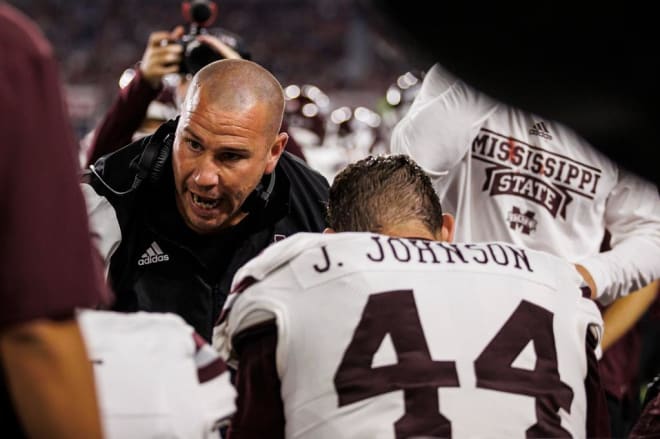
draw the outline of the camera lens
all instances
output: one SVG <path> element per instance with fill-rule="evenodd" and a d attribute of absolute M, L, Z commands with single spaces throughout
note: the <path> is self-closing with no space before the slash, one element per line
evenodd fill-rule
<path fill-rule="evenodd" d="M 194 74 L 208 64 L 214 61 L 222 59 L 222 56 L 220 55 L 209 46 L 196 40 L 193 40 L 188 43 L 185 50 L 184 62 L 188 73 Z"/>

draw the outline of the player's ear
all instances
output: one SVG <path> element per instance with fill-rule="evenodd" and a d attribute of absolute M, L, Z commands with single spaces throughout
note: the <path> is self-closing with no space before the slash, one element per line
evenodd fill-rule
<path fill-rule="evenodd" d="M 443 215 L 443 220 L 441 230 L 441 240 L 445 242 L 453 242 L 454 237 L 455 223 L 454 217 L 451 214 L 445 213 Z"/>
<path fill-rule="evenodd" d="M 337 232 L 333 229 L 328 227 L 323 230 L 324 235 L 325 234 L 333 234 Z"/>

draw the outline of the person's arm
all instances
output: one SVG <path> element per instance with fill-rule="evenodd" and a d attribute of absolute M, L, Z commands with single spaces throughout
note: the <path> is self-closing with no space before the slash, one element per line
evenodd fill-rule
<path fill-rule="evenodd" d="M 116 99 L 95 130 L 93 139 L 89 148 L 87 165 L 94 163 L 98 158 L 115 150 L 131 142 L 134 132 L 139 128 L 145 117 L 150 103 L 158 96 L 162 89 L 161 79 L 167 74 L 178 72 L 182 54 L 182 47 L 178 44 L 164 44 L 163 41 L 170 43 L 180 38 L 183 32 L 183 27 L 177 27 L 172 32 L 160 31 L 151 34 L 135 76 L 128 85 L 121 89 Z"/>
<path fill-rule="evenodd" d="M 0 2 L 0 51 L 13 62 L 0 65 L 0 100 L 0 131 L 6 141 L 0 142 L 0 223 L 0 355 L 9 389 L 24 429 L 35 437 L 100 437 L 101 430 L 92 373 L 77 326 L 71 319 L 76 307 L 97 306 L 103 299 L 103 276 L 97 269 L 89 238 L 83 200 L 78 187 L 78 169 L 73 136 L 65 110 L 57 66 L 50 46 L 31 20 Z"/>
<path fill-rule="evenodd" d="M 101 424 L 96 399 L 95 387 L 91 363 L 87 357 L 85 347 L 77 323 L 72 319 L 58 321 L 36 320 L 4 329 L 0 334 L 0 351 L 6 375 L 7 383 L 23 427 L 30 438 L 71 438 L 75 437 L 96 438 L 102 437 Z"/>
<path fill-rule="evenodd" d="M 576 262 L 583 268 L 583 277 L 592 283 L 592 297 L 597 298 L 603 305 L 607 305 L 617 298 L 639 289 L 660 277 L 660 197 L 655 186 L 621 169 L 619 169 L 619 182 L 610 193 L 605 209 L 605 226 L 611 235 L 611 249 Z"/>
<path fill-rule="evenodd" d="M 236 400 L 236 412 L 231 421 L 228 435 L 228 439 L 257 439 L 267 437 L 273 439 L 283 439 L 285 425 L 284 410 L 280 392 L 281 384 L 276 367 L 277 330 L 274 322 L 253 327 L 240 333 L 234 339 L 235 349 L 238 355 L 238 370 L 236 376 L 236 385 L 238 396 Z"/>
<path fill-rule="evenodd" d="M 655 281 L 650 284 L 624 297 L 617 299 L 607 308 L 603 314 L 604 328 L 604 333 L 601 345 L 604 352 L 622 337 L 627 331 L 631 329 L 644 314 L 656 298 L 660 284 L 660 281 Z"/>
<path fill-rule="evenodd" d="M 225 59 L 243 59 L 238 52 L 218 38 L 212 35 L 208 34 L 204 34 L 196 37 L 197 40 L 209 46 Z"/>
<path fill-rule="evenodd" d="M 472 89 L 436 63 L 425 76 L 420 90 L 407 114 L 395 127 L 392 134 L 390 147 L 393 154 L 407 154 L 431 175 L 443 175 L 452 170 L 468 152 L 471 146 L 471 136 L 475 134 L 474 130 L 496 106 L 494 101 Z"/>
<path fill-rule="evenodd" d="M 99 195 L 89 183 L 82 183 L 80 186 L 83 194 L 86 206 L 89 224 L 89 238 L 102 262 L 103 271 L 107 277 L 112 256 L 121 243 L 121 231 L 116 213 L 113 207 L 105 197 Z"/>

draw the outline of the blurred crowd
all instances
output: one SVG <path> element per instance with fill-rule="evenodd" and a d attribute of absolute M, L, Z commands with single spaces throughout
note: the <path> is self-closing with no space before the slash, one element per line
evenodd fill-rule
<path fill-rule="evenodd" d="M 25 169 L 33 169 L 29 147 L 40 148 L 42 137 L 63 140 L 62 150 L 74 144 L 62 119 L 39 124 L 39 113 L 64 119 L 59 90 L 51 83 L 42 91 L 28 81 L 31 67 L 38 74 L 60 72 L 77 142 L 89 231 L 115 296 L 112 311 L 177 313 L 194 329 L 193 340 L 186 325 L 182 339 L 198 368 L 222 364 L 210 380 L 221 379 L 225 389 L 215 393 L 233 401 L 234 386 L 239 395 L 235 425 L 264 399 L 252 396 L 249 370 L 271 370 L 276 350 L 275 326 L 230 328 L 229 317 L 238 295 L 249 296 L 257 277 L 232 277 L 264 248 L 301 232 L 371 232 L 411 241 L 426 264 L 416 240 L 469 243 L 506 242 L 519 247 L 547 252 L 570 263 L 565 271 L 551 259 L 542 263 L 566 278 L 553 289 L 571 291 L 584 305 L 590 321 L 575 334 L 579 353 L 562 351 L 558 362 L 555 344 L 526 333 L 535 355 L 524 368 L 511 358 L 504 369 L 529 369 L 525 374 L 561 393 L 572 388 L 560 418 L 559 406 L 550 408 L 550 418 L 536 412 L 540 436 L 560 435 L 568 413 L 576 431 L 600 437 L 621 437 L 649 420 L 657 430 L 659 309 L 660 201 L 657 188 L 609 160 L 566 125 L 493 99 L 436 63 L 424 72 L 371 30 L 354 0 L 97 1 L 92 4 L 59 0 L 18 0 L 10 2 L 35 21 L 54 48 L 54 60 L 34 27 L 35 48 L 53 70 L 39 69 L 31 56 L 22 58 L 20 31 L 5 33 L 6 70 L 14 75 L 1 83 L 17 85 L 4 98 L 7 138 L 21 138 L 9 130 L 23 129 L 27 134 L 20 148 Z M 412 227 L 401 233 L 398 223 L 370 228 L 334 226 L 332 211 L 358 213 L 388 208 L 394 219 L 407 208 L 427 205 L 378 185 L 392 176 L 387 160 L 393 158 L 420 178 L 433 205 L 428 214 L 441 222 L 417 234 L 426 217 L 410 216 Z M 554 309 L 533 305 L 545 314 L 526 308 L 527 318 L 541 319 L 550 314 L 550 325 L 533 325 L 545 337 L 563 337 L 566 326 L 552 324 Z M 500 336 L 521 341 L 518 331 L 501 332 L 513 322 L 518 329 L 518 305 L 501 300 L 503 308 L 517 307 L 479 356 L 487 353 Z M 112 322 L 101 316 L 81 325 L 88 338 L 102 340 Z M 500 387 L 476 386 L 533 397 L 535 406 L 546 396 L 508 387 L 525 376 L 497 372 L 512 382 Z M 272 374 L 275 391 L 264 404 L 281 418 L 279 376 Z M 240 368 L 231 387 L 226 366 L 208 344 L 213 334 L 213 347 Z M 15 213 L 22 234 L 66 222 L 66 218 L 34 226 Z M 226 346 L 239 332 L 242 352 L 267 351 L 257 362 Z M 211 58 L 197 64 L 187 50 L 196 43 L 212 52 Z M 574 383 L 564 384 L 563 358 L 576 360 Z M 8 250 L 26 256 L 25 267 L 32 265 L 31 250 L 19 239 Z M 98 296 L 109 302 L 110 293 L 100 281 L 100 260 L 88 270 L 99 278 Z M 32 182 L 50 212 L 49 182 Z M 328 266 L 313 265 L 314 276 L 333 268 L 324 246 L 320 247 Z M 6 211 L 23 213 L 26 196 L 18 196 Z M 206 18 L 190 20 L 198 3 L 205 3 Z M 43 156 L 41 178 L 47 177 L 54 159 Z M 110 386 L 123 402 L 131 389 Z M 80 193 L 72 188 L 72 201 L 82 214 Z M 53 236 L 53 246 L 63 248 L 64 233 Z M 459 227 L 440 210 L 440 198 L 445 211 L 455 213 Z M 372 177 L 364 175 L 375 163 L 384 167 Z M 494 270 L 505 266 L 490 249 Z M 86 253 L 89 237 L 80 235 L 77 242 Z M 528 286 L 518 288 L 531 298 L 539 292 Z M 69 319 L 66 323 L 79 342 L 78 327 Z M 342 198 L 351 199 L 353 205 L 331 207 Z M 285 427 L 263 421 L 266 431 Z M 403 388 L 405 404 L 416 395 Z M 349 195 L 353 191 L 366 197 L 361 203 Z M 346 353 L 333 381 L 349 361 Z M 412 269 L 408 280 L 416 282 L 420 273 Z M 197 370 L 193 384 L 206 384 Z M 557 311 L 574 311 L 571 306 L 557 305 Z M 100 332 L 95 334 L 93 320 L 99 318 Z M 117 319 L 117 330 L 131 322 Z M 25 418 L 25 425 L 47 425 Z M 471 292 L 467 280 L 456 283 Z M 393 391 L 378 389 L 367 397 Z M 350 393 L 336 386 L 338 397 Z M 75 172 L 67 169 L 73 188 Z M 99 424 L 89 413 L 90 427 Z M 363 367 L 369 374 L 381 367 Z M 353 337 L 363 330 L 361 319 Z M 395 301 L 383 308 L 398 309 Z M 540 276 L 533 283 L 546 285 Z"/>
<path fill-rule="evenodd" d="M 351 104 L 372 107 L 396 78 L 408 68 L 403 56 L 385 42 L 372 35 L 351 0 L 275 0 L 266 2 L 251 0 L 224 0 L 218 2 L 218 15 L 213 25 L 230 31 L 242 37 L 251 57 L 272 71 L 283 84 L 314 84 L 331 96 L 336 92 L 347 90 L 360 90 L 367 100 Z M 119 78 L 124 70 L 139 61 L 150 32 L 171 28 L 184 23 L 179 0 L 146 1 L 128 0 L 101 0 L 93 2 L 73 2 L 61 0 L 13 0 L 9 2 L 35 20 L 53 44 L 67 89 L 70 108 L 77 133 L 81 137 L 93 126 L 107 109 L 117 92 Z"/>

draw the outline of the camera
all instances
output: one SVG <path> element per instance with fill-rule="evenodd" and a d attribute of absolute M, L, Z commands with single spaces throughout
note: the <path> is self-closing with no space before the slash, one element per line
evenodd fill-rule
<path fill-rule="evenodd" d="M 206 0 L 194 0 L 190 1 L 183 1 L 181 5 L 182 13 L 185 20 L 189 23 L 188 32 L 177 42 L 183 46 L 183 56 L 179 68 L 179 72 L 183 74 L 194 74 L 209 63 L 223 58 L 222 56 L 210 47 L 198 41 L 196 37 L 203 34 L 208 34 L 207 27 L 215 20 L 217 13 L 217 6 L 214 2 Z"/>

